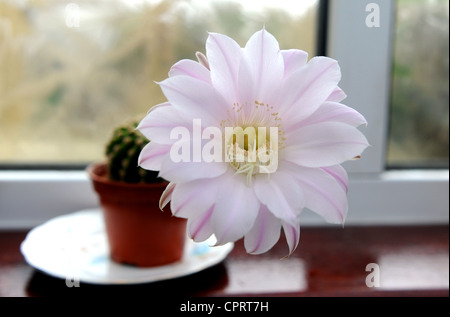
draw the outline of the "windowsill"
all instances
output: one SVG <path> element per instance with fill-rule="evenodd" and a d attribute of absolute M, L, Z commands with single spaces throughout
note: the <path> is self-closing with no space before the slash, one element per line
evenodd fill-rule
<path fill-rule="evenodd" d="M 282 259 L 287 253 L 286 243 L 282 238 L 271 251 L 262 255 L 254 256 L 245 253 L 242 241 L 237 242 L 233 250 L 224 262 L 205 270 L 185 277 L 154 283 L 135 285 L 120 285 L 110 286 L 85 284 L 81 281 L 80 287 L 67 288 L 64 280 L 51 277 L 28 266 L 18 248 L 26 235 L 26 231 L 4 231 L 0 233 L 0 296 L 91 296 L 95 297 L 126 296 L 166 297 L 174 300 L 174 305 L 179 305 L 176 298 L 190 296 L 445 296 L 449 297 L 449 225 L 439 226 L 413 226 L 389 227 L 383 226 L 332 228 L 303 228 L 299 247 L 288 259 Z M 370 263 L 377 263 L 380 269 L 380 287 L 367 287 L 366 282 L 366 266 Z"/>
<path fill-rule="evenodd" d="M 349 210 L 345 225 L 358 225 L 449 224 L 449 170 L 400 170 L 381 173 L 358 173 L 350 174 L 350 180 L 348 197 L 349 201 Z M 0 230 L 19 229 L 29 229 L 59 215 L 75 212 L 83 209 L 96 208 L 98 204 L 98 199 L 92 187 L 85 171 L 0 171 Z M 322 226 L 327 225 L 324 221 L 313 213 L 307 211 L 302 214 L 302 225 Z"/>

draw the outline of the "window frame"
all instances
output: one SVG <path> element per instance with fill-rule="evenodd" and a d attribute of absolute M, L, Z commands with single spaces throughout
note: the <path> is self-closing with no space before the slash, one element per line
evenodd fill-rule
<path fill-rule="evenodd" d="M 346 225 L 445 224 L 449 221 L 449 169 L 433 170 L 386 170 L 386 158 L 393 50 L 393 40 L 395 16 L 395 1 L 343 0 L 326 1 L 320 5 L 327 8 L 326 32 L 318 32 L 326 37 L 326 54 L 339 61 L 343 75 L 340 85 L 348 95 L 344 103 L 360 111 L 366 118 L 369 124 L 361 129 L 368 139 L 371 145 L 363 154 L 362 159 L 345 163 L 344 166 L 349 173 L 349 213 L 346 220 Z M 0 229 L 28 229 L 56 216 L 89 208 L 98 208 L 98 200 L 85 170 L 2 170 L 0 174 Z M 368 28 L 365 23 L 367 15 L 366 6 L 370 3 L 378 4 L 380 11 L 380 27 Z M 328 224 L 311 212 L 305 211 L 302 216 L 302 223 L 307 225 L 324 226 Z M 351 50 L 354 46 L 347 43 L 356 43 L 358 50 Z"/>

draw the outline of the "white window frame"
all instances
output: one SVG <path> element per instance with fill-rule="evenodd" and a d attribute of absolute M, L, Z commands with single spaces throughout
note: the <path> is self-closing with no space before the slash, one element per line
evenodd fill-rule
<path fill-rule="evenodd" d="M 350 177 L 349 192 L 349 213 L 345 225 L 373 225 L 448 224 L 449 218 L 449 170 L 386 170 L 385 165 L 387 142 L 388 111 L 390 102 L 391 71 L 395 8 L 395 0 L 335 0 L 329 1 L 328 24 L 327 55 L 338 60 L 342 70 L 343 78 L 340 85 L 348 95 L 344 103 L 360 111 L 370 124 L 362 129 L 372 146 L 365 151 L 361 160 L 344 163 Z M 0 229 L 28 229 L 56 216 L 84 209 L 98 207 L 98 199 L 84 171 L 0 171 Z M 380 11 L 380 27 L 367 27 L 365 21 L 368 14 L 366 7 L 368 3 L 378 4 Z M 327 225 L 324 221 L 311 212 L 304 212 L 303 224 L 312 225 Z"/>

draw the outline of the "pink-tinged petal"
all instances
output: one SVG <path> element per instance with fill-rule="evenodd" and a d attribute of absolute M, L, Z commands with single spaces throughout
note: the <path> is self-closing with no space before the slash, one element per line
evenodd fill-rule
<path fill-rule="evenodd" d="M 210 70 L 210 66 L 206 56 L 202 53 L 198 51 L 195 54 L 199 63 L 209 70 Z"/>
<path fill-rule="evenodd" d="M 283 57 L 284 63 L 284 76 L 285 78 L 289 76 L 293 73 L 298 70 L 305 65 L 306 65 L 308 58 L 308 53 L 304 51 L 296 49 L 291 49 L 287 50 L 281 50 L 281 53 Z"/>
<path fill-rule="evenodd" d="M 190 131 L 192 128 L 192 120 L 190 120 L 174 107 L 167 103 L 165 103 L 152 108 L 146 116 L 142 119 L 137 128 L 143 135 L 153 142 L 164 144 L 172 144 L 176 141 L 170 138 L 171 132 L 174 128 L 184 127 Z"/>
<path fill-rule="evenodd" d="M 323 122 L 339 122 L 347 124 L 356 127 L 367 123 L 366 118 L 357 111 L 349 107 L 339 103 L 333 102 L 325 102 L 310 116 L 304 120 L 296 124 L 290 126 L 287 130 L 291 131 L 307 125 L 315 124 Z"/>
<path fill-rule="evenodd" d="M 239 72 L 239 90 L 240 102 L 244 104 L 247 102 L 251 107 L 255 101 L 257 101 L 274 105 L 277 100 L 281 84 L 284 74 L 284 64 L 283 57 L 280 51 L 278 43 L 274 36 L 263 29 L 255 33 L 248 41 L 244 49 Z"/>
<path fill-rule="evenodd" d="M 350 160 L 359 155 L 367 148 L 368 144 L 367 140 L 363 134 L 356 128 L 346 124 L 338 122 L 323 122 L 317 124 L 309 125 L 296 130 L 295 133 L 291 132 L 286 137 L 285 143 L 286 147 L 282 151 L 283 159 L 304 167 L 325 167 L 340 164 L 345 161 Z"/>
<path fill-rule="evenodd" d="M 138 158 L 138 165 L 143 168 L 149 170 L 155 171 L 159 171 L 161 168 L 165 159 L 170 151 L 170 145 L 163 144 L 159 144 L 151 141 L 142 149 Z"/>
<path fill-rule="evenodd" d="M 280 220 L 273 216 L 273 214 L 268 210 L 266 206 L 261 205 L 258 215 L 252 228 L 245 236 L 244 243 L 245 248 L 247 253 L 254 254 L 260 254 L 266 252 L 273 247 L 278 240 L 279 240 L 281 228 L 281 224 Z"/>
<path fill-rule="evenodd" d="M 304 66 L 287 78 L 284 83 L 281 96 L 281 102 L 279 110 L 283 119 L 287 118 L 286 124 L 296 123 L 306 118 L 316 111 L 323 102 L 327 99 L 337 86 L 341 76 L 340 68 L 336 60 L 325 57 L 314 57 Z"/>
<path fill-rule="evenodd" d="M 158 104 L 151 107 L 147 113 L 148 114 L 155 110 L 159 108 L 171 106 L 172 105 L 168 102 L 165 102 Z"/>
<path fill-rule="evenodd" d="M 162 211 L 168 203 L 169 203 L 171 199 L 172 193 L 175 187 L 175 184 L 173 183 L 169 183 L 165 189 L 163 193 L 160 198 L 159 205 L 159 207 Z"/>
<path fill-rule="evenodd" d="M 175 162 L 171 159 L 169 154 L 164 160 L 160 169 L 159 176 L 169 181 L 177 183 L 181 183 L 188 182 L 199 179 L 208 178 L 214 178 L 219 176 L 226 172 L 229 167 L 228 163 L 222 162 L 211 162 L 207 163 L 203 162 L 195 162 L 189 161 L 185 162 L 181 161 L 179 162 Z"/>
<path fill-rule="evenodd" d="M 240 174 L 236 174 L 231 177 L 224 178 L 216 202 L 212 217 L 212 224 L 217 241 L 217 245 L 221 245 L 242 238 L 252 228 L 259 211 L 260 203 L 256 196 L 252 188 L 247 185 L 245 176 Z"/>
<path fill-rule="evenodd" d="M 306 207 L 323 217 L 327 222 L 334 223 L 343 223 L 347 215 L 348 207 L 346 192 L 335 178 L 320 168 L 309 168 L 301 167 L 294 164 L 290 165 L 291 172 L 298 180 L 304 194 Z"/>
<path fill-rule="evenodd" d="M 329 121 L 346 123 L 347 124 L 356 127 L 363 124 L 367 124 L 367 122 L 363 115 L 354 109 L 342 104 L 334 102 L 325 102 L 320 106 L 318 110 L 305 120 L 305 123 L 310 124 Z"/>
<path fill-rule="evenodd" d="M 171 208 L 172 214 L 178 217 L 185 218 L 196 217 L 208 211 L 215 203 L 217 197 L 220 184 L 220 179 L 200 179 L 194 181 L 183 183 L 178 183 L 175 187 L 172 193 Z"/>
<path fill-rule="evenodd" d="M 188 59 L 184 59 L 174 64 L 171 68 L 169 72 L 169 77 L 171 77 L 180 75 L 184 75 L 199 79 L 211 85 L 210 73 L 208 69 L 199 63 Z"/>
<path fill-rule="evenodd" d="M 187 76 L 179 75 L 180 76 L 170 77 L 159 84 L 161 88 L 168 100 L 176 109 L 193 119 L 201 119 L 204 126 L 219 126 L 221 120 L 226 117 L 226 104 L 222 97 L 212 86 L 201 80 Z"/>
<path fill-rule="evenodd" d="M 295 178 L 286 171 L 281 171 L 279 167 L 277 171 L 271 174 L 260 174 L 254 180 L 254 189 L 257 197 L 270 211 L 274 216 L 287 222 L 293 224 L 297 222 L 297 218 L 301 210 L 304 206 L 304 199 L 302 190 Z"/>
<path fill-rule="evenodd" d="M 230 105 L 237 101 L 237 95 L 238 73 L 242 52 L 241 47 L 232 39 L 224 35 L 216 33 L 209 33 L 206 43 L 206 52 L 211 72 L 211 80 L 214 87 L 220 92 Z"/>
<path fill-rule="evenodd" d="M 238 91 L 237 102 L 238 106 L 242 107 L 242 112 L 245 117 L 249 117 L 251 112 L 249 105 L 253 105 L 255 101 L 261 102 L 257 97 L 256 86 L 247 62 L 245 60 L 241 60 L 239 71 L 238 81 L 238 85 L 237 89 Z M 233 103 L 234 106 L 237 103 Z"/>
<path fill-rule="evenodd" d="M 213 234 L 211 222 L 211 218 L 214 207 L 214 204 L 205 212 L 194 217 L 189 218 L 187 223 L 188 233 L 191 238 L 196 242 L 201 242 L 207 239 Z"/>
<path fill-rule="evenodd" d="M 336 102 L 340 102 L 346 98 L 347 96 L 343 90 L 341 88 L 337 87 L 336 87 L 334 91 L 328 96 L 327 101 Z"/>
<path fill-rule="evenodd" d="M 289 255 L 290 255 L 294 252 L 297 247 L 299 243 L 300 233 L 300 224 L 298 221 L 296 224 L 292 224 L 282 221 L 283 230 L 285 234 L 287 243 L 289 248 Z"/>
<path fill-rule="evenodd" d="M 349 182 L 348 175 L 345 169 L 340 165 L 334 165 L 336 166 L 322 167 L 322 171 L 323 170 L 335 178 L 338 183 L 342 188 L 345 192 L 348 192 L 348 184 Z"/>

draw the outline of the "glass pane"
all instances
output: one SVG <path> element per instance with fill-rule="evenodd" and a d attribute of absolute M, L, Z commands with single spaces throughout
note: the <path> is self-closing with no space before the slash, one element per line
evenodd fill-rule
<path fill-rule="evenodd" d="M 206 1 L 200 0 L 158 0 L 136 1 L 118 0 L 110 1 L 92 0 L 66 1 L 60 0 L 30 1 L 0 0 L 0 164 L 74 164 L 102 160 L 104 145 L 115 126 L 129 119 L 142 118 L 150 107 L 165 100 L 156 82 L 165 79 L 171 65 L 182 58 L 195 59 L 195 51 L 203 51 L 208 30 L 229 35 L 243 45 L 250 35 L 263 27 L 276 36 L 282 48 L 301 48 L 313 55 L 316 44 L 316 20 L 318 0 L 299 1 L 295 0 L 259 0 L 249 1 L 227 0 Z"/>
<path fill-rule="evenodd" d="M 449 159 L 449 6 L 448 0 L 398 0 L 397 5 L 397 23 L 395 36 L 395 53 L 393 79 L 393 88 L 388 155 L 388 166 L 393 167 L 448 167 Z"/>

